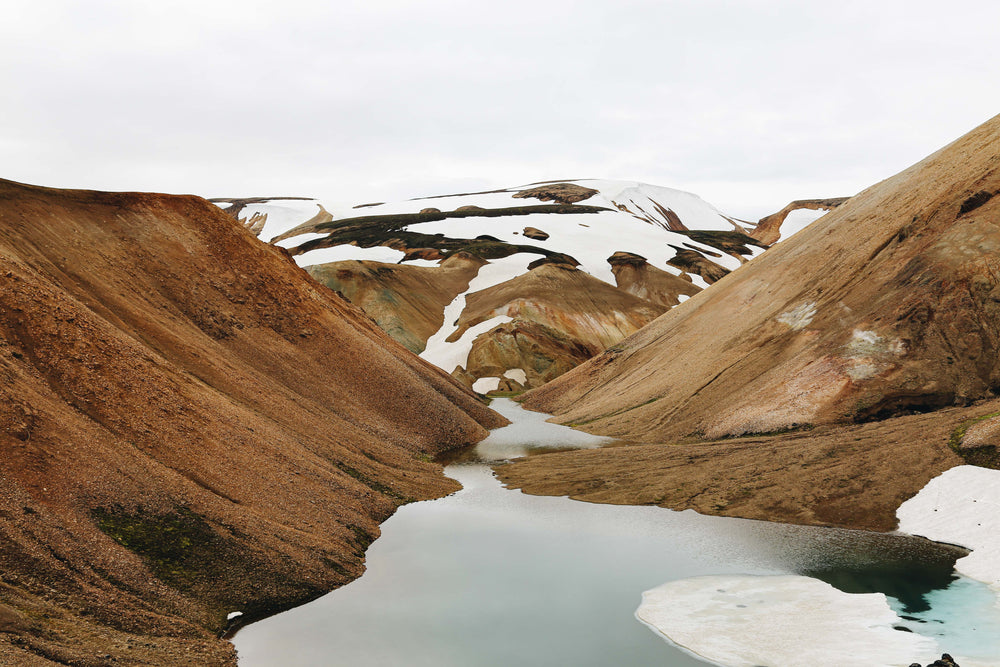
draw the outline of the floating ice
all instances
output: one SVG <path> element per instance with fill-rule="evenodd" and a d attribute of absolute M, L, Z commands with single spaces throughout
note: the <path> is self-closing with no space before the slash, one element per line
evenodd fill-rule
<path fill-rule="evenodd" d="M 935 640 L 892 628 L 900 620 L 881 593 L 848 595 L 817 579 L 795 575 L 773 576 L 737 576 L 696 577 L 671 582 L 646 592 L 636 614 L 638 619 L 674 643 L 698 656 L 728 667 L 839 667 L 846 664 L 862 664 L 868 667 L 904 667 L 915 661 L 929 662 L 942 654 Z"/>

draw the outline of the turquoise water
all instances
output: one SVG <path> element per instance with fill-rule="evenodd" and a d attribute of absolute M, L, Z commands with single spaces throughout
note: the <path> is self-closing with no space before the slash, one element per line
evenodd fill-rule
<path fill-rule="evenodd" d="M 505 446 L 505 437 L 494 437 L 445 470 L 464 487 L 448 498 L 406 505 L 382 526 L 382 535 L 368 550 L 365 576 L 311 603 L 248 626 L 234 636 L 241 665 L 435 667 L 663 665 L 689 667 L 707 664 L 663 641 L 633 617 L 642 592 L 671 580 L 707 574 L 808 574 L 851 592 L 881 591 L 891 595 L 908 628 L 924 634 L 943 633 L 943 651 L 965 653 L 958 646 L 995 643 L 1000 634 L 992 624 L 978 631 L 953 621 L 994 602 L 987 587 L 953 576 L 952 567 L 957 551 L 918 538 L 767 523 L 670 511 L 661 508 L 597 505 L 555 497 L 536 497 L 505 489 L 479 458 L 495 459 L 553 448 L 596 446 L 591 437 L 558 429 L 529 412 L 524 421 L 510 402 L 496 406 L 521 423 Z"/>
<path fill-rule="evenodd" d="M 1000 615 L 997 610 L 997 598 L 991 589 L 982 583 L 959 575 L 946 588 L 931 591 L 924 596 L 924 602 L 916 611 L 897 600 L 890 599 L 891 606 L 902 618 L 900 625 L 916 633 L 935 638 L 949 653 L 985 660 L 992 664 L 1000 665 Z"/>

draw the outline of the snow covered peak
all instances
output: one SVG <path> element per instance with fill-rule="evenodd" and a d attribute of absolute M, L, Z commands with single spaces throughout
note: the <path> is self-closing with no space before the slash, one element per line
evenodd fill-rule
<path fill-rule="evenodd" d="M 420 247 L 438 248 L 445 256 L 462 248 L 462 241 L 470 242 L 472 254 L 481 254 L 476 247 L 490 244 L 472 242 L 485 234 L 493 245 L 484 252 L 512 254 L 525 253 L 546 257 L 563 254 L 578 262 L 579 268 L 606 282 L 615 284 L 607 258 L 615 252 L 629 252 L 646 258 L 650 264 L 676 275 L 686 275 L 702 288 L 763 249 L 748 235 L 753 226 L 737 223 L 693 193 L 631 181 L 584 179 L 531 184 L 511 188 L 348 207 L 325 200 L 284 199 L 258 200 L 217 200 L 222 206 L 240 203 L 239 216 L 249 222 L 256 215 L 261 238 L 291 249 L 300 265 L 307 266 L 349 259 L 366 259 L 378 261 L 428 263 L 426 259 L 407 258 L 407 251 Z M 550 236 L 543 241 L 524 237 L 524 227 L 538 228 Z M 702 270 L 712 263 L 719 268 Z"/>

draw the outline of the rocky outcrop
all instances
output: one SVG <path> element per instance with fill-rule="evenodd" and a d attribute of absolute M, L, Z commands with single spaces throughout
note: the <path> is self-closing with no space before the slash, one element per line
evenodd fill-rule
<path fill-rule="evenodd" d="M 675 256 L 667 264 L 685 272 L 701 276 L 709 284 L 713 284 L 729 273 L 728 269 L 719 265 L 706 257 L 704 251 L 699 251 L 692 249 L 671 245 L 676 252 Z"/>
<path fill-rule="evenodd" d="M 702 290 L 695 286 L 687 275 L 677 276 L 652 266 L 641 255 L 619 251 L 608 258 L 618 287 L 639 298 L 668 309 L 678 304 L 681 296 L 690 297 Z"/>
<path fill-rule="evenodd" d="M 522 232 L 525 237 L 530 238 L 534 240 L 539 240 L 543 241 L 549 239 L 549 234 L 543 231 L 533 227 L 525 227 Z"/>
<path fill-rule="evenodd" d="M 232 646 L 216 638 L 234 610 L 249 620 L 310 599 L 359 575 L 366 545 L 378 534 L 378 523 L 409 499 L 435 497 L 456 487 L 420 457 L 476 440 L 502 421 L 451 378 L 405 351 L 356 308 L 313 281 L 280 250 L 262 243 L 216 207 L 197 197 L 54 190 L 0 181 L 0 452 L 4 463 L 0 483 L 0 664 L 236 664 Z"/>
<path fill-rule="evenodd" d="M 459 252 L 444 260 L 436 267 L 396 265 L 364 261 L 344 261 L 307 267 L 308 273 L 322 284 L 341 293 L 353 303 L 358 306 L 392 337 L 414 353 L 422 352 L 429 337 L 442 326 L 445 306 L 466 289 L 485 261 L 475 256 Z"/>
<path fill-rule="evenodd" d="M 767 246 L 774 245 L 781 237 L 780 229 L 782 224 L 791 212 L 802 209 L 815 210 L 833 210 L 847 201 L 850 197 L 836 197 L 836 198 L 796 200 L 791 202 L 779 211 L 760 219 L 755 227 L 750 233 L 753 238 Z"/>
<path fill-rule="evenodd" d="M 529 320 L 520 319 L 502 324 L 476 339 L 468 356 L 467 369 L 461 369 L 455 374 L 457 378 L 465 380 L 471 386 L 478 378 L 499 377 L 501 386 L 497 389 L 502 393 L 520 392 L 528 388 L 539 386 L 561 375 L 593 356 L 594 352 L 583 343 L 550 326 Z M 520 370 L 525 374 L 524 381 L 515 383 L 504 375 Z"/>
<path fill-rule="evenodd" d="M 599 353 L 623 339 L 660 315 L 664 310 L 565 264 L 545 264 L 513 279 L 469 295 L 455 331 L 448 340 L 459 340 L 470 327 L 500 316 L 510 317 L 515 326 L 503 325 L 481 336 L 475 343 L 465 371 L 476 378 L 495 376 L 497 369 L 523 369 L 529 374 L 526 386 L 533 387 L 556 376 L 586 358 Z M 540 325 L 526 328 L 516 325 L 521 323 Z"/>
<path fill-rule="evenodd" d="M 590 198 L 600 193 L 596 189 L 585 187 L 575 183 L 555 182 L 519 191 L 512 195 L 515 198 L 534 198 L 543 201 L 550 201 L 567 204 L 573 204 Z"/>
<path fill-rule="evenodd" d="M 996 352 L 1000 343 L 1000 198 L 988 194 L 1000 191 L 1000 116 L 909 169 L 862 192 L 816 222 L 609 351 L 531 394 L 529 406 L 558 415 L 563 422 L 587 423 L 586 430 L 644 441 L 665 441 L 687 436 L 713 437 L 765 432 L 824 423 L 874 420 L 916 412 L 924 412 L 989 397 L 1000 387 L 1000 369 Z"/>

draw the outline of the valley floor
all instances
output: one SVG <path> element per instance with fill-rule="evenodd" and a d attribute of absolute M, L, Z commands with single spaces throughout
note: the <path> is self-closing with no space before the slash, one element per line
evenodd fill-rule
<path fill-rule="evenodd" d="M 688 444 L 642 444 L 536 456 L 496 467 L 497 476 L 508 486 L 536 495 L 565 495 L 578 500 L 616 504 L 657 505 L 677 510 L 694 509 L 700 513 L 794 523 L 886 531 L 896 529 L 896 509 L 937 475 L 964 462 L 949 446 L 954 432 L 971 421 L 1000 410 L 1000 399 L 962 408 L 953 408 L 862 424 L 831 425 L 793 432 Z"/>

